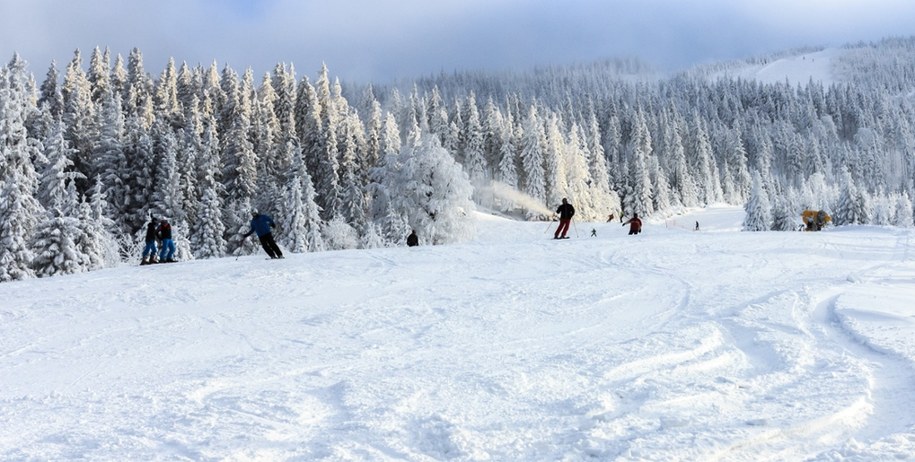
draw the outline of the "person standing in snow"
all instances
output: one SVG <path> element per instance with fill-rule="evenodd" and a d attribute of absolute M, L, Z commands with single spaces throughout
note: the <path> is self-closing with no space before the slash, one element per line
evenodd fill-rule
<path fill-rule="evenodd" d="M 632 218 L 625 222 L 622 226 L 629 224 L 630 226 L 629 235 L 639 234 L 641 231 L 642 222 L 638 217 L 637 213 L 634 213 Z"/>
<path fill-rule="evenodd" d="M 270 216 L 258 213 L 256 211 L 252 213 L 252 219 L 250 223 L 251 230 L 243 236 L 246 238 L 253 233 L 256 233 L 263 248 L 271 259 L 280 259 L 284 257 L 279 247 L 276 243 L 272 235 L 272 230 L 276 225 Z"/>
<path fill-rule="evenodd" d="M 159 256 L 159 262 L 166 263 L 175 262 L 174 255 L 176 248 L 172 236 L 172 230 L 170 225 L 166 219 L 163 219 L 158 228 L 158 237 L 162 244 Z"/>
<path fill-rule="evenodd" d="M 157 228 L 158 222 L 155 217 L 150 217 L 150 220 L 147 226 L 145 241 L 145 246 L 142 255 L 141 265 L 157 263 L 156 257 L 157 251 Z"/>
<path fill-rule="evenodd" d="M 562 198 L 562 204 L 558 208 L 556 212 L 559 216 L 559 225 L 554 234 L 554 239 L 565 239 L 571 222 L 571 220 L 575 213 L 574 207 L 570 204 L 566 198 Z"/>
<path fill-rule="evenodd" d="M 415 230 L 412 230 L 410 235 L 407 238 L 406 242 L 409 247 L 418 246 L 419 244 L 418 237 L 416 234 Z"/>

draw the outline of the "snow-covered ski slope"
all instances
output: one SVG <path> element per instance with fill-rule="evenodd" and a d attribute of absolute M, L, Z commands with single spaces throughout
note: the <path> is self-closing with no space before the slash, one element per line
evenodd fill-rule
<path fill-rule="evenodd" d="M 469 244 L 300 254 L 275 262 L 256 256 L 145 267 L 125 267 L 72 276 L 0 284 L 0 460 L 659 460 L 911 460 L 915 455 L 915 246 L 912 230 L 853 226 L 821 232 L 741 233 L 741 210 L 721 208 L 647 224 L 642 235 L 629 237 L 620 223 L 576 223 L 567 242 L 550 239 L 554 224 L 514 222 L 480 215 L 478 238 Z"/>
<path fill-rule="evenodd" d="M 712 74 L 712 78 L 718 78 L 726 76 L 732 78 L 740 78 L 744 80 L 756 80 L 762 83 L 770 84 L 789 83 L 793 86 L 799 85 L 804 86 L 810 81 L 819 82 L 825 87 L 840 81 L 834 70 L 833 61 L 845 51 L 840 48 L 827 48 L 823 50 L 779 58 L 764 64 L 744 64 Z"/>

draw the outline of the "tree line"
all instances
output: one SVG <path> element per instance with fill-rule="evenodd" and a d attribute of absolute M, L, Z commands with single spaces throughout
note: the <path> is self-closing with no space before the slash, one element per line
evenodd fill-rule
<path fill-rule="evenodd" d="M 208 258 L 253 253 L 255 244 L 244 239 L 252 209 L 276 216 L 279 243 L 293 252 L 402 245 L 413 228 L 424 242 L 438 244 L 461 241 L 474 233 L 468 214 L 477 206 L 528 219 L 544 218 L 541 211 L 492 192 L 496 181 L 551 207 L 568 196 L 584 219 L 603 219 L 609 214 L 671 215 L 685 208 L 719 203 L 744 204 L 748 211 L 746 229 L 794 229 L 804 208 L 830 209 L 837 224 L 864 223 L 911 226 L 915 142 L 913 138 L 913 66 L 886 56 L 915 48 L 910 38 L 848 48 L 856 64 L 866 55 L 871 65 L 864 70 L 839 62 L 848 77 L 843 84 L 768 84 L 691 72 L 664 78 L 633 62 L 542 69 L 512 75 L 453 74 L 419 79 L 406 85 L 345 84 L 321 67 L 313 83 L 282 62 L 258 79 L 249 67 L 240 76 L 232 67 L 175 65 L 172 60 L 155 79 L 144 69 L 142 53 L 134 48 L 126 60 L 96 48 L 85 66 L 78 50 L 62 74 L 53 62 L 40 85 L 18 55 L 0 70 L 0 281 L 90 270 L 139 258 L 142 228 L 149 216 L 167 217 L 174 227 L 179 259 Z"/>

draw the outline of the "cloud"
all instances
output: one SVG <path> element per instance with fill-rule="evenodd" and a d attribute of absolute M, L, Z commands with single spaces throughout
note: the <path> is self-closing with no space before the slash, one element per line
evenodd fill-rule
<path fill-rule="evenodd" d="M 134 0 L 0 0 L 0 51 L 8 56 L 17 51 L 32 64 L 32 72 L 41 73 L 54 58 L 61 64 L 70 61 L 74 49 L 80 48 L 86 56 L 96 45 L 126 56 L 134 46 L 142 49 L 148 71 L 159 72 L 170 57 L 193 64 L 228 63 L 238 70 L 250 67 L 261 75 L 279 62 L 294 63 L 299 74 L 314 75 L 325 61 L 333 73 L 349 80 L 380 81 L 462 69 L 507 69 L 590 61 L 611 57 L 639 57 L 664 69 L 678 69 L 697 62 L 737 58 L 806 45 L 833 45 L 862 40 L 875 40 L 888 35 L 911 35 L 915 26 L 915 2 L 904 0 L 802 0 L 732 1 L 638 0 L 397 0 L 160 0 L 153 2 Z"/>

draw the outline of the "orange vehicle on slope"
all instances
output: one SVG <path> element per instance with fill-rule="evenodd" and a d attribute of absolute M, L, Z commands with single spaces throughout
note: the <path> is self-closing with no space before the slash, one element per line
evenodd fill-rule
<path fill-rule="evenodd" d="M 825 227 L 827 223 L 831 222 L 831 217 L 823 210 L 815 211 L 817 210 L 805 210 L 802 214 L 802 219 L 805 226 L 805 231 L 818 231 Z"/>

